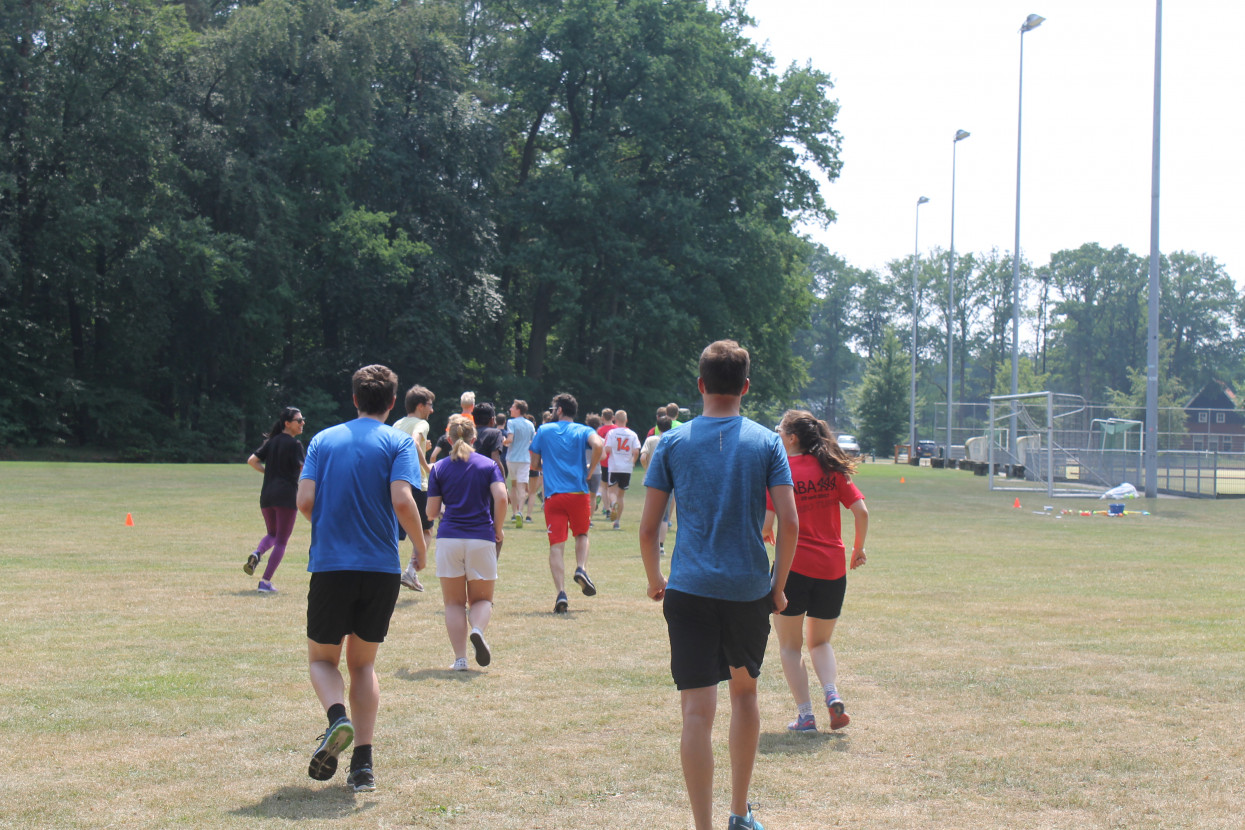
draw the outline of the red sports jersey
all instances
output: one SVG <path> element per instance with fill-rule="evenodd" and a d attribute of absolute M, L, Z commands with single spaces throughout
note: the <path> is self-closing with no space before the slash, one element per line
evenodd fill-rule
<path fill-rule="evenodd" d="M 845 546 L 841 537 L 840 505 L 848 508 L 863 496 L 847 475 L 836 473 L 827 475 L 813 456 L 806 454 L 787 457 L 792 476 L 799 523 L 799 535 L 792 570 L 805 576 L 821 579 L 837 579 L 846 575 Z M 767 494 L 767 509 L 774 510 L 772 501 Z"/>

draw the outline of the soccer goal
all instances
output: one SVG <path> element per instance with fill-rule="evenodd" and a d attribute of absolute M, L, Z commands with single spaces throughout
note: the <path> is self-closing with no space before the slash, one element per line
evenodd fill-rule
<path fill-rule="evenodd" d="M 1050 497 L 1076 497 L 1095 496 L 1136 474 L 1132 467 L 1141 468 L 1141 454 L 1136 448 L 1112 449 L 1103 438 L 1106 433 L 1127 437 L 1129 430 L 1121 423 L 1105 427 L 1092 417 L 1092 410 L 1083 396 L 1045 391 L 1015 395 L 992 396 L 989 400 L 989 413 L 985 437 L 989 489 L 994 490 L 1043 492 Z"/>

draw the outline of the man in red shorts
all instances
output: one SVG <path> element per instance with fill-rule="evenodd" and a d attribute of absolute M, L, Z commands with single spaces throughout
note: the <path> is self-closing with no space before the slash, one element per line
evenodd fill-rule
<path fill-rule="evenodd" d="M 541 471 L 544 479 L 544 510 L 550 546 L 550 568 L 557 594 L 554 613 L 567 613 L 569 606 L 564 587 L 564 551 L 569 532 L 575 539 L 576 570 L 573 577 L 585 596 L 593 596 L 598 591 L 585 570 L 589 547 L 588 535 L 592 504 L 587 485 L 588 474 L 599 462 L 604 444 L 601 438 L 587 425 L 574 423 L 578 403 L 572 395 L 562 393 L 552 400 L 553 420 L 538 429 L 531 443 L 531 471 Z M 590 449 L 591 456 L 585 466 L 585 459 Z"/>

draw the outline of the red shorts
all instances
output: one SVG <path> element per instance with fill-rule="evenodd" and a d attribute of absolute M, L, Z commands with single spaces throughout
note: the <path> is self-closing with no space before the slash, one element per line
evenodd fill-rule
<path fill-rule="evenodd" d="M 550 545 L 564 543 L 568 538 L 568 525 L 572 536 L 588 535 L 591 515 L 591 499 L 587 493 L 559 493 L 546 499 L 544 503 L 544 511 Z"/>

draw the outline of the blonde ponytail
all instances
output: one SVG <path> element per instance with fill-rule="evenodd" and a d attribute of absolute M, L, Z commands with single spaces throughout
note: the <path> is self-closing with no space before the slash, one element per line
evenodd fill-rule
<path fill-rule="evenodd" d="M 476 437 L 476 429 L 474 421 L 460 414 L 450 416 L 447 434 L 452 446 L 450 456 L 453 460 L 462 461 L 468 460 L 474 451 L 473 445 Z"/>

